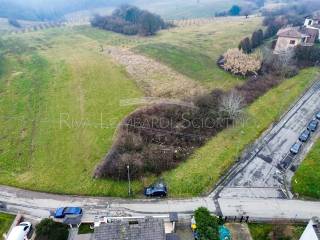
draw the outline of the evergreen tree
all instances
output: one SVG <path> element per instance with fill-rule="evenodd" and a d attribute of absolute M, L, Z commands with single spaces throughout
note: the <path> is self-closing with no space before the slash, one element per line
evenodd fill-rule
<path fill-rule="evenodd" d="M 248 54 L 252 52 L 252 47 L 250 41 L 248 37 L 245 38 L 240 42 L 239 49 L 241 49 L 244 53 Z"/>
<path fill-rule="evenodd" d="M 237 5 L 233 5 L 229 11 L 229 14 L 232 16 L 239 16 L 240 12 L 241 12 L 241 8 Z"/>

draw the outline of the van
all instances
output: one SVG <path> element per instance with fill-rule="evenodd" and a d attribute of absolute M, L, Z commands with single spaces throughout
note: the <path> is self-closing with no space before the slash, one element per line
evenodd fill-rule
<path fill-rule="evenodd" d="M 21 223 L 13 228 L 7 237 L 6 240 L 26 240 L 28 235 L 31 230 L 32 224 L 29 222 L 21 222 Z"/>

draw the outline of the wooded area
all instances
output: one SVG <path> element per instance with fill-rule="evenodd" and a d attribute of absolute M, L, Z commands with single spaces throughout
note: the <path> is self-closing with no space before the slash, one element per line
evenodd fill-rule
<path fill-rule="evenodd" d="M 148 11 L 140 9 L 134 6 L 128 5 L 123 5 L 114 11 L 111 16 L 103 16 L 97 15 L 92 19 L 91 24 L 92 26 L 111 31 L 128 35 L 136 35 L 149 36 L 153 35 L 158 31 L 169 27 L 169 24 L 166 24 L 163 19 L 159 16 Z"/>

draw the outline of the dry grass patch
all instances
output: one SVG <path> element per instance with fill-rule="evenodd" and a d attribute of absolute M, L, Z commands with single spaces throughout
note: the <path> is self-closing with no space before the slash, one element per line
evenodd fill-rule
<path fill-rule="evenodd" d="M 206 92 L 205 88 L 198 83 L 179 73 L 173 70 L 167 66 L 157 61 L 145 56 L 137 54 L 127 49 L 112 47 L 107 48 L 107 54 L 111 55 L 113 59 L 125 67 L 128 73 L 134 78 L 137 83 L 143 90 L 147 96 L 154 97 L 160 97 L 184 99 L 203 94 Z"/>

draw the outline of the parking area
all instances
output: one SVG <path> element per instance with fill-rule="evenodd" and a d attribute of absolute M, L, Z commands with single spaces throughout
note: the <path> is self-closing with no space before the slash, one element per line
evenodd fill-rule
<path fill-rule="evenodd" d="M 290 179 L 301 161 L 297 160 L 303 158 L 307 153 L 313 143 L 318 130 L 311 132 L 310 137 L 304 142 L 299 141 L 302 132 L 306 130 L 311 120 L 315 119 L 316 114 L 320 109 L 320 84 L 316 83 L 311 87 L 287 113 L 282 117 L 280 121 L 264 134 L 254 145 L 251 151 L 247 153 L 239 163 L 230 171 L 229 175 L 222 184 L 224 188 L 219 194 L 220 197 L 229 197 L 278 198 L 288 198 L 292 197 L 289 188 Z M 298 146 L 292 147 L 296 142 Z M 295 150 L 299 152 L 296 155 Z"/>

